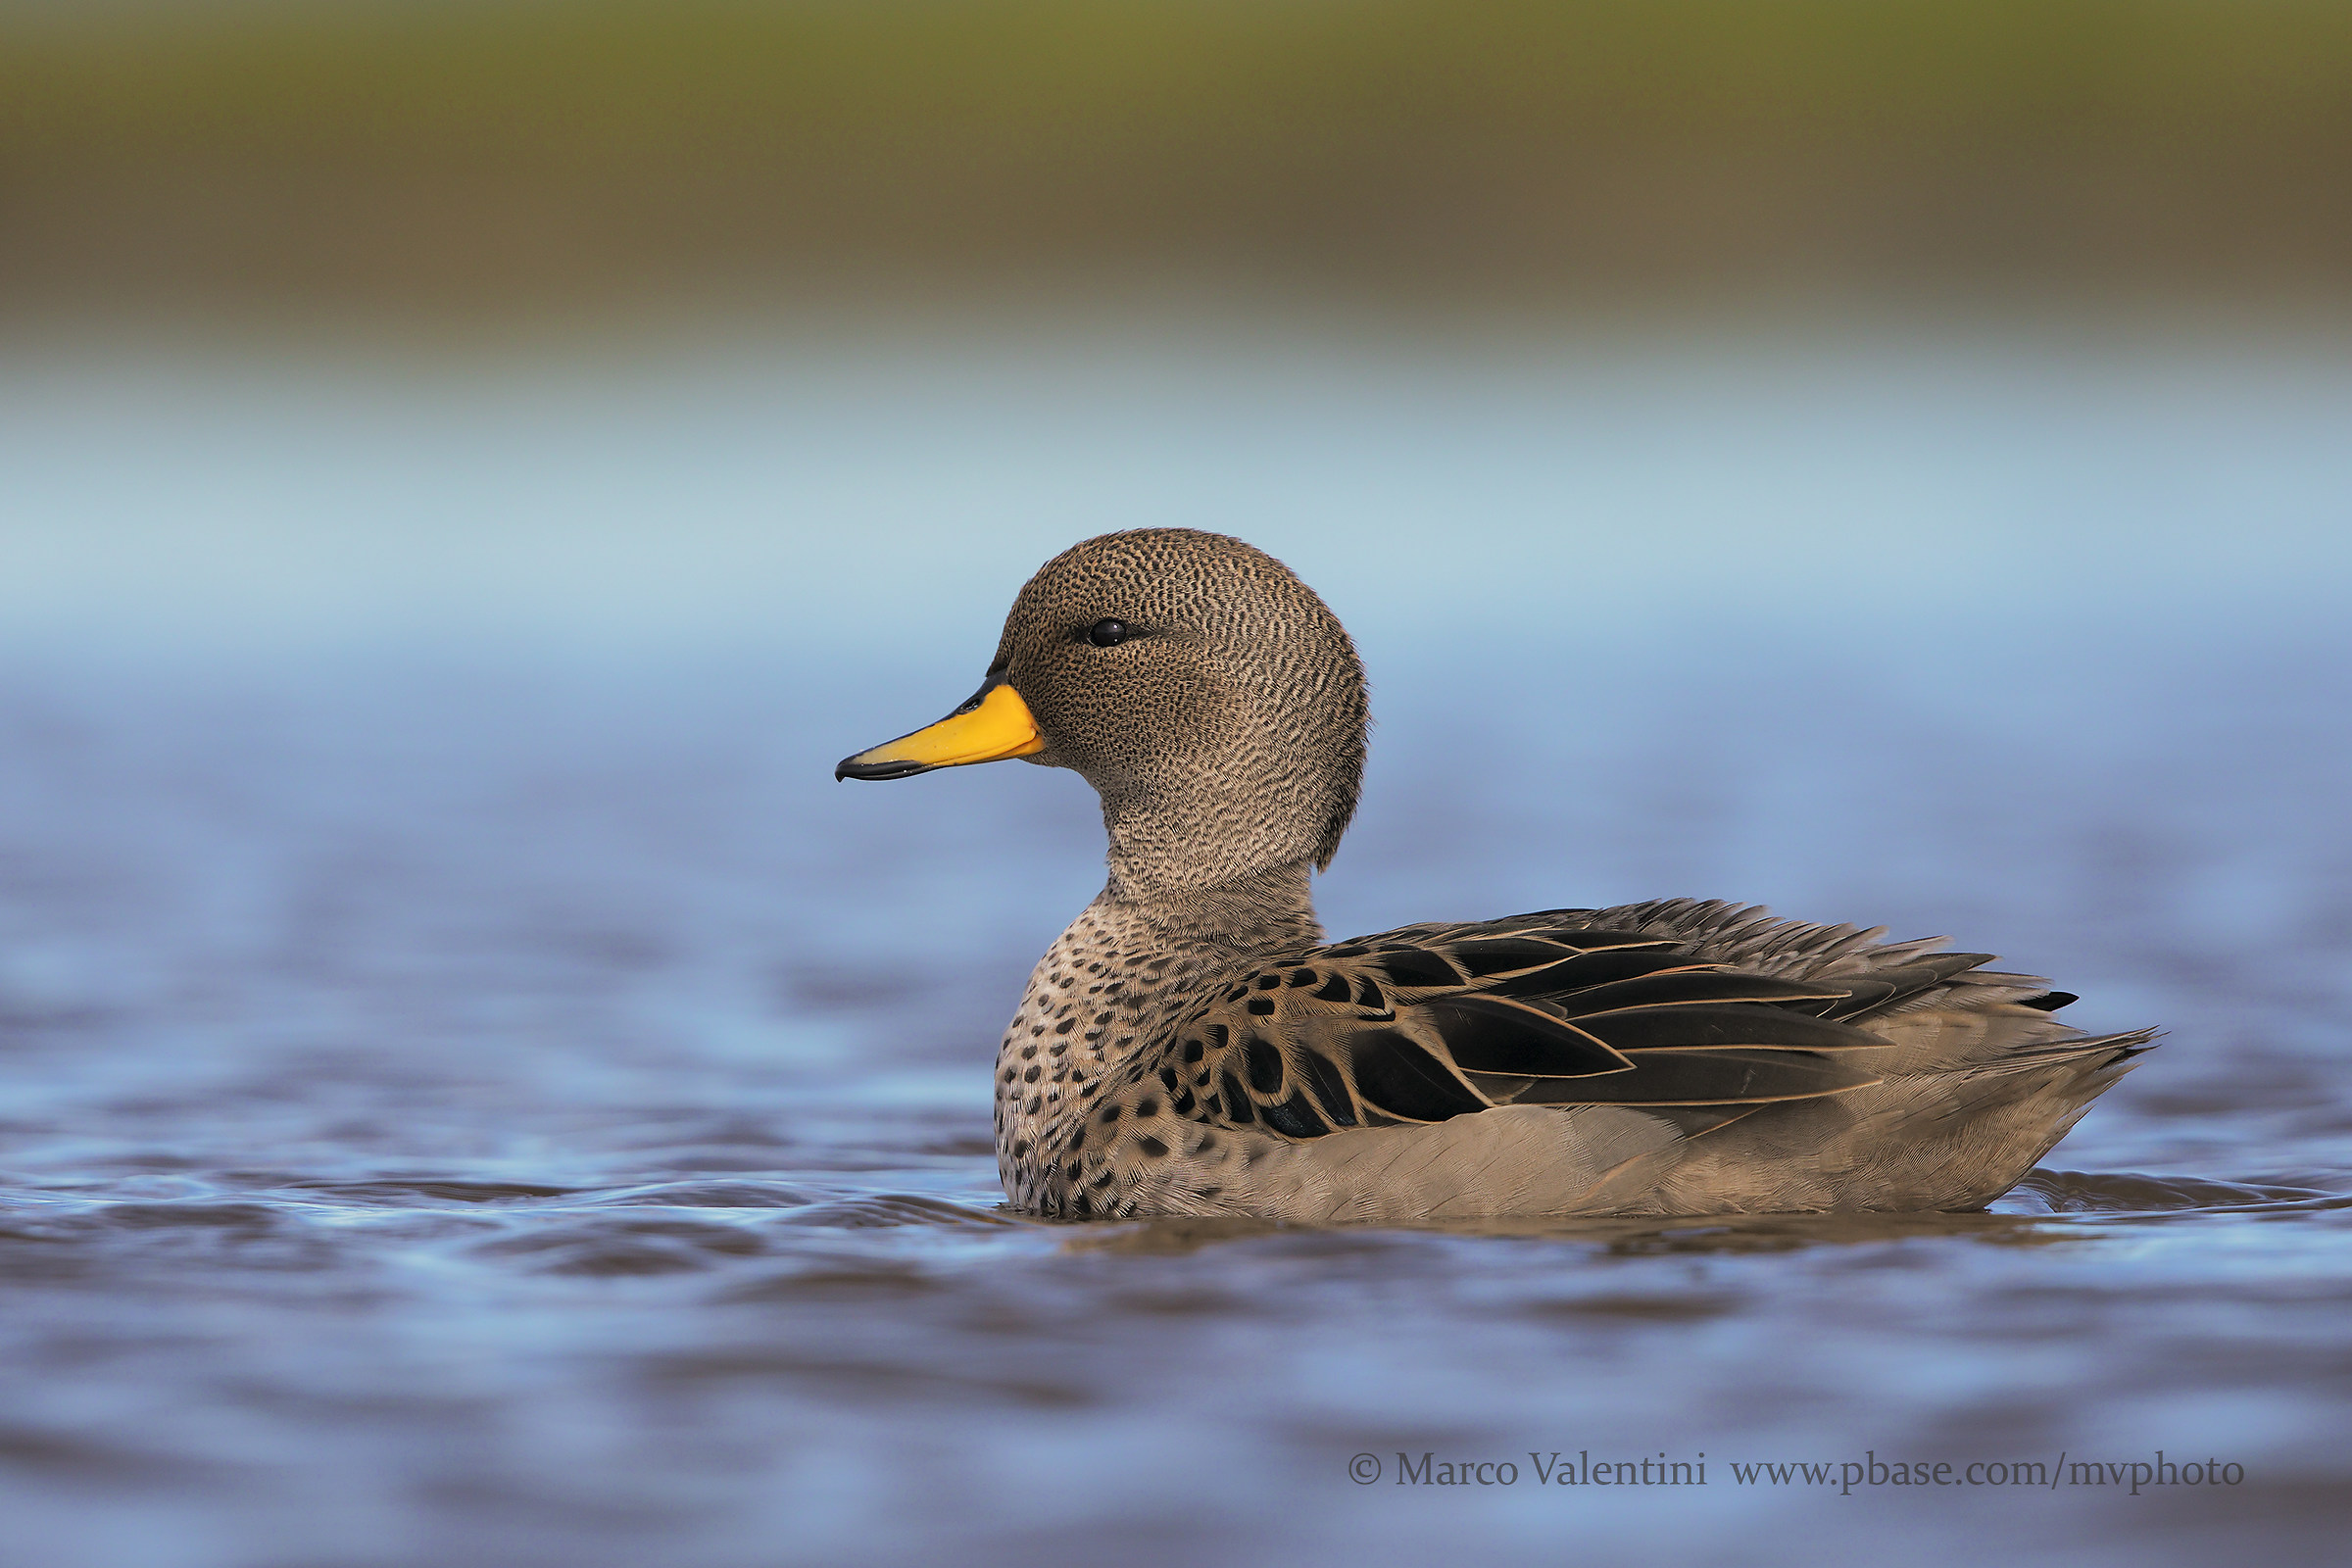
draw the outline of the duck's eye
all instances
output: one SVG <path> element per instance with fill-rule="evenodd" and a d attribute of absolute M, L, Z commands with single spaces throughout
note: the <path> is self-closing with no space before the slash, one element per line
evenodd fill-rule
<path fill-rule="evenodd" d="M 1114 617 L 1105 617 L 1093 624 L 1086 634 L 1089 641 L 1099 647 L 1111 647 L 1123 642 L 1135 633 L 1128 623 Z"/>

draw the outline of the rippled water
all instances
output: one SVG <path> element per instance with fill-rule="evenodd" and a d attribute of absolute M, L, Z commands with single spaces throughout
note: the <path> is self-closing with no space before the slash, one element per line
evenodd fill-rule
<path fill-rule="evenodd" d="M 1456 373 L 1446 396 L 1209 370 L 1103 412 L 1102 379 L 888 383 L 815 434 L 803 371 L 687 368 L 654 406 L 509 385 L 468 393 L 490 432 L 413 386 L 251 392 L 229 407 L 46 371 L 9 394 L 50 423 L 19 442 L 18 598 L 66 597 L 0 671 L 0 1559 L 45 1565 L 760 1564 L 898 1561 L 1815 1560 L 1828 1553 L 2066 1561 L 2331 1560 L 2345 1529 L 2352 1291 L 2352 756 L 2341 522 L 2352 380 L 2241 362 L 2173 368 L 2203 398 L 2166 426 L 2147 371 L 1929 358 L 1818 371 L 1792 405 L 1708 361 L 1620 406 L 1617 376 Z M 1097 827 L 1075 780 L 1012 767 L 836 789 L 833 758 L 932 716 L 970 688 L 1011 585 L 1072 529 L 1035 473 L 1088 461 L 1108 426 L 1158 481 L 1234 437 L 1269 498 L 1211 516 L 1300 561 L 1362 635 L 1381 721 L 1366 811 L 1322 895 L 1335 929 L 1690 892 L 1957 936 L 2083 993 L 2082 1022 L 2173 1032 L 2027 1184 L 1984 1214 L 1327 1233 L 1198 1222 L 1050 1228 L 1001 1212 L 988 1138 L 988 1060 L 1030 959 L 1094 888 Z M 500 518 L 533 472 L 584 507 L 583 463 L 717 505 L 772 501 L 784 554 L 760 556 L 782 630 L 713 588 L 723 634 L 692 638 L 633 565 L 691 556 L 720 584 L 726 552 L 685 523 L 581 568 L 545 514 Z M 894 441 L 944 466 L 934 498 L 1046 520 L 996 539 L 873 519 L 846 545 L 820 509 Z M 2044 497 L 2050 520 L 1936 535 L 1949 496 L 1926 482 L 1872 555 L 1840 512 L 1904 493 L 1901 462 L 1858 491 L 1840 456 L 1892 432 L 1924 470 Z M 427 542 L 385 529 L 345 576 L 298 521 L 303 460 L 329 496 L 369 451 Z M 1644 567 L 1679 539 L 1676 507 L 1795 515 L 1823 512 L 1783 553 L 1700 535 L 1773 570 Z M 1704 1465 L 1704 1485 L 1544 1485 L 1550 1452 Z M 2051 1465 L 2059 1486 L 1870 1485 L 1872 1464 Z M 433 567 L 515 575 L 507 640 L 427 590 Z M 1671 495 L 1638 487 L 1677 432 L 1734 463 Z M 1522 517 L 1436 530 L 1425 506 L 1447 478 Z M 1400 1484 L 1423 1457 L 1517 1466 L 1513 1485 Z M 2238 1480 L 2131 1487 L 2157 1449 Z M 1319 477 L 1382 514 L 1287 517 Z M 367 635 L 325 639 L 300 612 L 326 585 Z M 1828 1486 L 1738 1479 L 1736 1463 L 1825 1462 Z M 126 436 L 150 461 L 133 481 L 88 460 Z M 774 422 L 710 423 L 751 389 Z M 2065 1479 L 2081 1461 L 2128 1467 L 2104 1487 Z M 1988 550 L 2026 582 L 1986 598 Z M 1651 522 L 1611 544 L 1617 501 Z M 1582 496 L 1547 526 L 1537 496 Z"/>

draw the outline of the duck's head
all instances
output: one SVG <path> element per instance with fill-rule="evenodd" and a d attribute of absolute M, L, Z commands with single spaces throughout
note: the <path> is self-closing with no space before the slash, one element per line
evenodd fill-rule
<path fill-rule="evenodd" d="M 1369 713 L 1362 668 L 1345 629 L 1317 596 L 1280 562 L 1234 538 L 1187 529 L 1149 529 L 1106 534 L 1081 543 L 1046 564 L 1018 594 L 982 688 L 942 721 L 842 760 L 836 778 L 885 779 L 1011 757 L 1078 771 L 1102 797 L 1114 888 L 1137 898 L 1178 894 L 1287 865 L 1327 865 L 1356 806 Z"/>

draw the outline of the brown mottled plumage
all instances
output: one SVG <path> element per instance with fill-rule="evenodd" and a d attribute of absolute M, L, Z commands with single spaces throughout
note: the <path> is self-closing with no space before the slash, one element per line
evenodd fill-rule
<path fill-rule="evenodd" d="M 2051 1016 L 2070 997 L 1927 941 L 1881 943 L 1880 932 L 1782 921 L 1757 908 L 1678 899 L 1602 910 L 1557 909 L 1476 923 L 1417 925 L 1326 947 L 1310 902 L 1309 871 L 1327 864 L 1356 804 L 1369 718 L 1363 675 L 1348 637 L 1317 596 L 1277 561 L 1233 538 L 1169 528 L 1102 535 L 1050 561 L 1018 595 L 982 692 L 936 731 L 1006 686 L 1018 697 L 1024 745 L 910 762 L 881 747 L 842 763 L 843 776 L 887 777 L 1004 755 L 1079 771 L 1100 793 L 1109 842 L 1107 886 L 1042 957 L 1000 1050 L 996 1092 L 999 1167 L 1014 1207 L 1056 1217 L 1242 1214 L 1310 1222 L 1467 1220 L 1510 1216 L 1976 1207 L 2012 1186 L 2153 1039 L 2150 1030 L 2092 1038 Z"/>

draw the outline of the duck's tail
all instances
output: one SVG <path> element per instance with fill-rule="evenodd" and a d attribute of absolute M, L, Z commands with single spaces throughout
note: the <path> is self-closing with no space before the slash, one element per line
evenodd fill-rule
<path fill-rule="evenodd" d="M 1694 1117 L 1652 1200 L 1668 1211 L 1976 1209 L 2015 1185 L 2157 1041 L 2153 1028 L 2090 1036 L 2054 1015 L 2075 999 L 2036 977 L 1987 970 L 1988 955 L 1940 953 L 1940 940 L 1883 943 L 1880 932 L 1781 921 L 1752 906 L 1667 901 L 1599 914 L 1681 938 L 1698 957 L 1845 987 L 1847 999 L 1825 1006 L 1822 1014 L 1882 1037 L 1884 1050 L 1856 1054 L 1882 1081 L 1820 1099 L 1744 1108 L 1731 1117 Z"/>
<path fill-rule="evenodd" d="M 2094 1037 L 2019 1039 L 2023 1008 L 2010 1004 L 1995 1011 L 1923 1011 L 1885 1026 L 1891 1064 L 1880 1083 L 1820 1099 L 1758 1106 L 1717 1124 L 1699 1125 L 1646 1174 L 1656 1185 L 1628 1206 L 1656 1212 L 1963 1210 L 1979 1208 L 2019 1182 L 2155 1041 L 2156 1031 L 2146 1029 Z"/>

